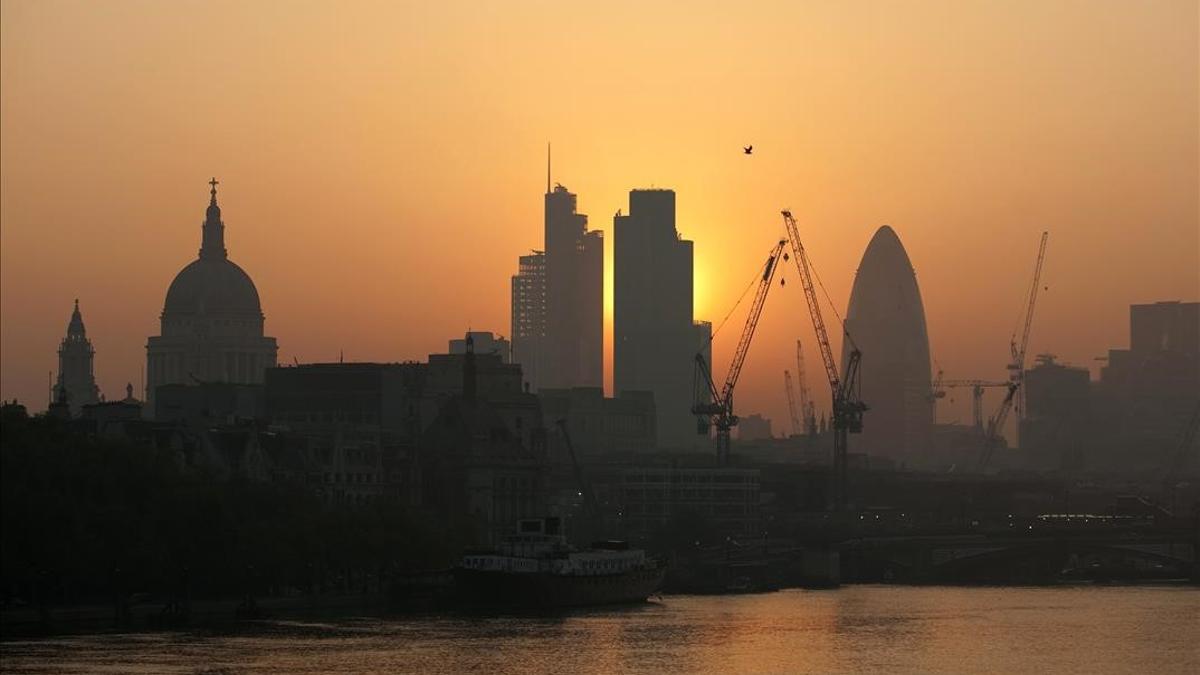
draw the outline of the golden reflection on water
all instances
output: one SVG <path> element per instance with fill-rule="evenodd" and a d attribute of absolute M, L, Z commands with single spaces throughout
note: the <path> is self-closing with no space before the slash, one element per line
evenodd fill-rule
<path fill-rule="evenodd" d="M 669 596 L 658 602 L 631 608 L 578 611 L 555 616 L 445 616 L 264 622 L 238 632 L 150 633 L 75 637 L 6 642 L 2 644 L 3 672 L 86 673 L 249 673 L 536 672 L 615 673 L 633 672 L 910 673 L 1017 672 L 1080 673 L 1117 672 L 1200 673 L 1200 589 L 1175 587 L 962 588 L 857 586 L 833 591 L 787 591 L 758 595 L 712 597 Z"/>

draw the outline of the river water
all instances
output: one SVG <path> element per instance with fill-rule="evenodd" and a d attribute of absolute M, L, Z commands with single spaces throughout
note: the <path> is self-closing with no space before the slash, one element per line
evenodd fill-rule
<path fill-rule="evenodd" d="M 12 641 L 0 644 L 2 672 L 75 673 L 182 673 L 186 674 L 392 672 L 737 673 L 1200 673 L 1200 587 L 1083 587 L 1019 588 L 850 586 L 830 591 L 793 590 L 745 596 L 669 596 L 639 607 L 571 612 L 555 616 L 491 616 L 376 617 L 265 621 L 231 632 L 126 633 Z"/>

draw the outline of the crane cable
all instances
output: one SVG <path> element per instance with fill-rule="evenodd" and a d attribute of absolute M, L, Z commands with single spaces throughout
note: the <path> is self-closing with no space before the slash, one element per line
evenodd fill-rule
<path fill-rule="evenodd" d="M 713 330 L 705 345 L 702 345 L 700 349 L 702 351 L 704 347 L 710 346 L 719 332 L 725 325 L 743 301 L 751 289 L 762 280 L 763 272 L 761 268 L 754 276 L 740 295 L 738 299 L 730 310 L 721 321 Z"/>
<path fill-rule="evenodd" d="M 857 349 L 856 344 L 846 328 L 845 320 L 838 311 L 819 274 L 812 260 L 808 258 L 808 266 L 819 287 L 820 287 L 830 309 L 838 320 L 841 327 L 843 336 Z M 760 281 L 762 275 L 760 270 L 751 280 L 740 295 L 738 299 L 730 310 L 721 321 L 713 330 L 705 345 L 700 346 L 699 352 L 712 344 L 718 334 L 744 300 L 749 291 Z"/>

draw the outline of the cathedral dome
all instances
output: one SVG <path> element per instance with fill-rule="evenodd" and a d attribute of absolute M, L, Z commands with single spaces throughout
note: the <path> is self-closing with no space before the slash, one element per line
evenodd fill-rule
<path fill-rule="evenodd" d="M 224 258 L 213 259 L 201 257 L 184 267 L 175 278 L 168 289 L 164 306 L 164 314 L 243 314 L 262 315 L 258 292 L 249 275 L 236 264 Z"/>
<path fill-rule="evenodd" d="M 198 259 L 190 263 L 179 272 L 168 289 L 163 310 L 164 318 L 196 315 L 262 318 L 261 304 L 257 290 L 249 275 L 240 267 L 228 259 L 224 243 L 224 226 L 216 199 L 216 179 L 211 182 L 211 197 L 202 228 L 202 243 Z"/>

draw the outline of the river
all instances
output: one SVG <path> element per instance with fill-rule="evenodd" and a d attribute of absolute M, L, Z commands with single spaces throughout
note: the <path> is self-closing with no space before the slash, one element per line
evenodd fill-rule
<path fill-rule="evenodd" d="M 4 673 L 183 673 L 187 674 L 393 672 L 741 673 L 1200 673 L 1200 588 L 1086 586 L 1045 588 L 849 586 L 829 591 L 788 590 L 756 596 L 667 596 L 643 606 L 570 612 L 554 616 L 485 616 L 368 617 L 263 621 L 230 631 L 121 633 L 7 641 L 0 644 L 0 664 Z"/>

